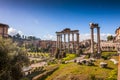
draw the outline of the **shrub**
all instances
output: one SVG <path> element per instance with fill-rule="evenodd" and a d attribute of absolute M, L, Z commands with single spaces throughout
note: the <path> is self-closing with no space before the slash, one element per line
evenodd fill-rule
<path fill-rule="evenodd" d="M 29 60 L 27 56 L 25 55 L 27 54 L 26 51 L 21 48 L 16 45 L 18 44 L 14 44 L 11 40 L 7 39 L 1 39 L 0 37 L 0 80 L 19 80 L 21 79 L 23 75 L 22 74 L 22 67 L 23 65 L 27 65 L 29 64 Z"/>
<path fill-rule="evenodd" d="M 89 79 L 90 80 L 96 80 L 96 78 L 94 74 L 90 74 Z"/>
<path fill-rule="evenodd" d="M 29 80 L 29 78 L 23 78 L 20 80 Z"/>
<path fill-rule="evenodd" d="M 109 59 L 115 54 L 117 53 L 115 52 L 102 52 L 102 56 L 101 57 L 105 60 Z"/>
<path fill-rule="evenodd" d="M 91 58 L 90 57 L 90 55 L 92 54 L 88 53 L 85 57 L 85 59 Z"/>
<path fill-rule="evenodd" d="M 57 64 L 57 59 L 52 59 L 54 60 L 49 60 L 48 63 L 48 65 L 53 64 Z"/>
<path fill-rule="evenodd" d="M 105 80 L 117 80 L 117 71 L 119 70 L 116 69 L 114 70 L 113 70 L 109 73 L 109 77 Z"/>
<path fill-rule="evenodd" d="M 65 61 L 73 59 L 76 57 L 76 54 L 67 54 L 65 58 L 61 59 Z"/>

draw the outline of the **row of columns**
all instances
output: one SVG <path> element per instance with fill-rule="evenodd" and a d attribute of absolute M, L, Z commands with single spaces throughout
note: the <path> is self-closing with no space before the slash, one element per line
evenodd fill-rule
<path fill-rule="evenodd" d="M 62 47 L 64 49 L 66 49 L 66 34 L 68 34 L 68 53 L 70 50 L 70 35 L 71 33 L 57 33 L 57 49 L 58 47 L 61 51 Z M 72 50 L 74 50 L 74 45 L 75 41 L 74 38 L 74 34 L 76 34 L 76 37 L 77 47 L 79 43 L 79 33 L 78 32 L 76 33 L 72 33 L 72 45 L 73 45 Z M 64 35 L 63 39 L 64 37 L 64 41 L 62 41 L 62 35 Z M 63 43 L 64 43 L 64 44 L 63 45 Z"/>
<path fill-rule="evenodd" d="M 97 28 L 97 51 L 99 58 L 100 56 L 101 51 L 100 48 L 100 27 L 98 27 L 98 24 L 94 24 L 92 23 L 90 24 L 91 34 L 91 52 L 94 56 L 94 28 Z"/>

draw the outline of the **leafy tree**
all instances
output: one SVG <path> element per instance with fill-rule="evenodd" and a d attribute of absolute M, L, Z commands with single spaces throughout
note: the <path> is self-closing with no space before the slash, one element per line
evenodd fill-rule
<path fill-rule="evenodd" d="M 23 76 L 22 71 L 22 66 L 27 65 L 29 64 L 29 60 L 26 55 L 26 51 L 25 51 L 22 49 L 18 47 L 17 47 L 15 43 L 12 43 L 12 41 L 8 39 L 4 39 L 0 38 L 0 80 L 21 80 L 19 79 Z"/>
<path fill-rule="evenodd" d="M 28 36 L 28 39 L 33 40 L 37 39 L 36 38 L 35 36 Z"/>
<path fill-rule="evenodd" d="M 111 35 L 109 36 L 107 36 L 107 41 L 110 41 L 114 39 L 115 38 Z"/>
<path fill-rule="evenodd" d="M 13 38 L 14 39 L 21 39 L 21 35 L 18 33 L 14 35 Z"/>

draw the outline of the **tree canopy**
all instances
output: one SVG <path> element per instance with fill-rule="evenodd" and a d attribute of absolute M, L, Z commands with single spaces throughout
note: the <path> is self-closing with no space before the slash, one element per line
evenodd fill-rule
<path fill-rule="evenodd" d="M 107 37 L 107 41 L 110 41 L 114 39 L 115 38 L 111 35 L 110 35 L 108 36 Z"/>
<path fill-rule="evenodd" d="M 4 39 L 0 38 L 0 80 L 19 80 L 21 79 L 23 75 L 22 70 L 23 65 L 27 65 L 29 62 L 29 60 L 27 56 L 26 57 L 26 52 L 25 50 L 21 48 L 16 46 L 16 43 L 13 43 L 12 40 L 8 39 Z"/>

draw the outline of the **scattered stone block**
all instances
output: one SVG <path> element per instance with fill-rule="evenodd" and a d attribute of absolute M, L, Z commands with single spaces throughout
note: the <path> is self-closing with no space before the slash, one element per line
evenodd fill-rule
<path fill-rule="evenodd" d="M 104 62 L 100 62 L 100 67 L 102 68 L 106 68 L 108 64 Z"/>
<path fill-rule="evenodd" d="M 114 64 L 118 64 L 118 61 L 114 59 L 110 59 L 110 61 L 114 62 Z"/>
<path fill-rule="evenodd" d="M 91 60 L 87 59 L 83 59 L 78 62 L 76 63 L 81 64 L 89 66 L 95 65 L 94 64 Z"/>
<path fill-rule="evenodd" d="M 93 58 L 88 59 L 93 62 L 95 62 L 97 60 Z"/>

